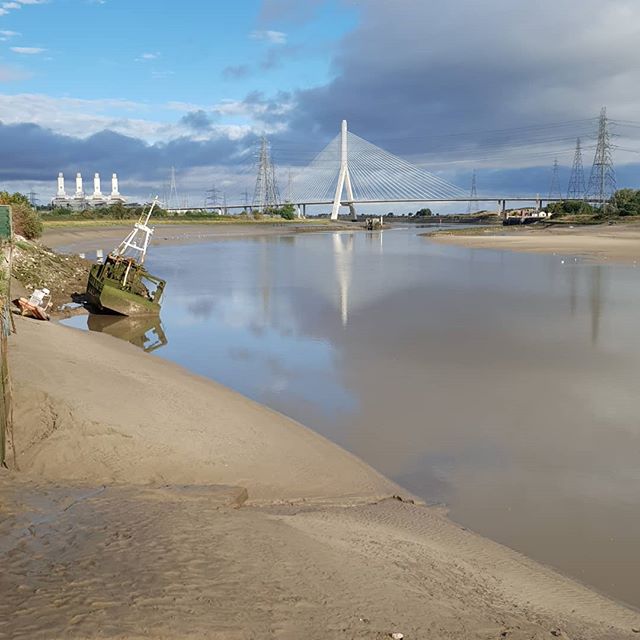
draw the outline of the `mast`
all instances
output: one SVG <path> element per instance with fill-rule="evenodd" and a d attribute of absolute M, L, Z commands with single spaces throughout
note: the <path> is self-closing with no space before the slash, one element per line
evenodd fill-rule
<path fill-rule="evenodd" d="M 156 196 L 145 214 L 144 207 L 138 220 L 135 224 L 133 229 L 117 248 L 114 250 L 112 255 L 116 257 L 129 257 L 134 259 L 138 264 L 142 265 L 144 261 L 151 236 L 153 235 L 153 228 L 149 227 L 148 224 L 153 210 L 158 202 L 158 196 Z"/>

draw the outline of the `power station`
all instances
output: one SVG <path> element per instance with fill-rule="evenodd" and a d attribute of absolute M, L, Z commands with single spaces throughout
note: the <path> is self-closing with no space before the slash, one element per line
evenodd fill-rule
<path fill-rule="evenodd" d="M 94 188 L 93 193 L 89 196 L 86 195 L 83 188 L 83 180 L 80 171 L 76 175 L 76 186 L 74 195 L 67 195 L 65 188 L 65 181 L 63 173 L 59 172 L 57 180 L 57 190 L 56 194 L 52 200 L 53 207 L 58 207 L 67 208 L 75 210 L 83 210 L 89 208 L 108 206 L 119 203 L 123 203 L 127 200 L 119 193 L 117 173 L 113 173 L 111 183 L 111 193 L 107 195 L 103 195 L 101 188 L 100 174 L 96 172 L 94 175 Z"/>

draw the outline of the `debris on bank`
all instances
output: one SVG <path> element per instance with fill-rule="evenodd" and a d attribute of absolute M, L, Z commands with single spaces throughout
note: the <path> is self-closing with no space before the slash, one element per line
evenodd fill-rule
<path fill-rule="evenodd" d="M 31 295 L 29 299 L 21 297 L 13 301 L 20 310 L 22 316 L 26 316 L 41 320 L 50 320 L 49 311 L 52 305 L 50 293 L 48 289 L 45 288 L 41 289 L 36 289 Z"/>
<path fill-rule="evenodd" d="M 84 293 L 91 262 L 75 255 L 57 253 L 37 243 L 16 235 L 13 248 L 12 263 L 12 277 L 22 284 L 27 293 L 27 301 L 36 290 L 50 290 L 51 312 L 56 313 L 76 296 Z"/>

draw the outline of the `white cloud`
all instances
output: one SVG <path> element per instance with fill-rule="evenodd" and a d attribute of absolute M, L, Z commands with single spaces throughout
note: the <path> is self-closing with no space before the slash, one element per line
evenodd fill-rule
<path fill-rule="evenodd" d="M 92 100 L 65 97 L 60 98 L 39 94 L 28 94 L 6 95 L 0 94 L 0 110 L 3 124 L 32 123 L 50 129 L 56 133 L 82 138 L 107 130 L 140 139 L 150 143 L 181 138 L 186 136 L 193 140 L 204 140 L 224 136 L 232 140 L 240 139 L 249 133 L 263 130 L 264 126 L 258 123 L 236 124 L 215 124 L 207 131 L 196 135 L 190 128 L 179 122 L 154 120 L 143 117 L 148 110 L 148 105 L 131 101 L 114 99 Z M 177 111 L 177 104 L 160 105 L 168 111 Z M 0 81 L 2 81 L 2 67 L 0 67 Z"/>
<path fill-rule="evenodd" d="M 137 62 L 149 61 L 158 59 L 160 57 L 160 53 L 158 52 L 146 52 L 141 54 L 139 58 L 135 58 Z"/>
<path fill-rule="evenodd" d="M 0 30 L 0 36 L 2 36 L 6 38 L 9 38 L 22 35 L 18 32 L 9 30 Z"/>
<path fill-rule="evenodd" d="M 272 44 L 285 44 L 287 40 L 287 34 L 283 32 L 270 30 L 255 30 L 250 33 L 250 38 L 256 40 L 263 40 L 268 42 Z"/>
<path fill-rule="evenodd" d="M 40 54 L 45 52 L 46 50 L 45 48 L 35 47 L 10 47 L 11 51 L 19 54 L 26 55 L 35 55 Z"/>
<path fill-rule="evenodd" d="M 0 7 L 0 16 L 9 14 L 10 11 L 19 9 L 23 6 L 32 5 L 39 5 L 46 4 L 49 0 L 17 0 L 19 1 L 3 2 Z"/>

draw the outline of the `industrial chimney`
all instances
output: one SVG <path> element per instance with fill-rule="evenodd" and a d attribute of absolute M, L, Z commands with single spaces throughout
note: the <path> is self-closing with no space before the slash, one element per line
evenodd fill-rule
<path fill-rule="evenodd" d="M 82 177 L 80 172 L 78 172 L 76 176 L 76 188 L 75 197 L 80 198 L 84 197 L 83 186 Z"/>
<path fill-rule="evenodd" d="M 96 198 L 101 198 L 102 196 L 101 191 L 100 178 L 99 173 L 96 172 L 94 175 L 94 190 L 93 197 Z"/>
<path fill-rule="evenodd" d="M 112 177 L 112 186 L 111 197 L 119 197 L 120 195 L 118 189 L 118 181 L 117 174 L 113 172 Z"/>
<path fill-rule="evenodd" d="M 64 176 L 62 172 L 59 172 L 57 180 L 57 192 L 56 197 L 59 198 L 66 198 L 65 188 L 64 181 Z"/>

